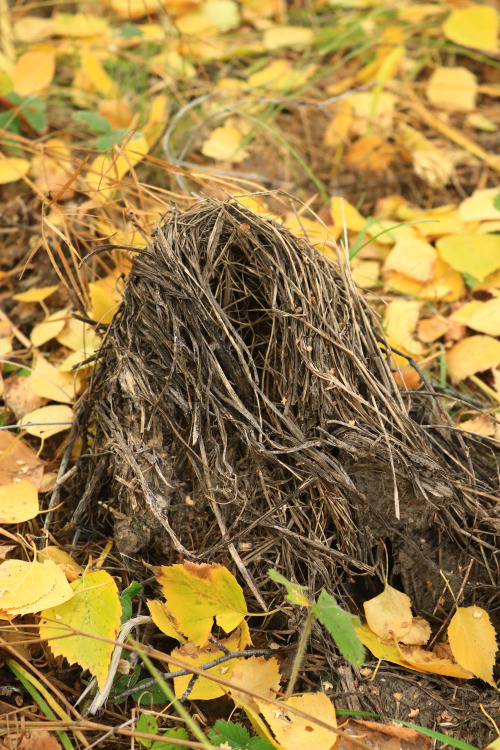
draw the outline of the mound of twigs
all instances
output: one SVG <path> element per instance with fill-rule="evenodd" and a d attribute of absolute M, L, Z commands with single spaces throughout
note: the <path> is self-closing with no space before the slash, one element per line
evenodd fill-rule
<path fill-rule="evenodd" d="M 498 568 L 489 562 L 499 528 L 498 510 L 491 508 L 497 480 L 492 442 L 457 429 L 425 376 L 420 390 L 409 392 L 397 386 L 391 372 L 391 354 L 373 315 L 352 281 L 347 263 L 334 264 L 301 238 L 233 201 L 204 200 L 183 213 L 174 211 L 156 232 L 149 247 L 137 253 L 123 293 L 123 304 L 107 333 L 90 386 L 79 407 L 77 425 L 84 439 L 77 481 L 81 501 L 72 520 L 77 526 L 85 517 L 113 519 L 116 544 L 129 562 L 148 553 L 165 564 L 184 558 L 199 561 L 235 562 L 260 606 L 270 606 L 278 593 L 266 574 L 270 566 L 319 592 L 323 586 L 346 602 L 366 573 L 384 575 L 383 546 L 389 552 L 390 573 L 411 597 L 417 612 L 432 611 L 444 588 L 440 569 L 456 591 L 463 581 L 462 567 L 473 561 L 464 590 L 487 599 L 498 583 Z"/>

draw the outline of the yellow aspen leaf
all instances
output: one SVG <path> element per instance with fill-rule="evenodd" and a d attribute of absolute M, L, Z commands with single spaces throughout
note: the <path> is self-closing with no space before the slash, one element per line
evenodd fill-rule
<path fill-rule="evenodd" d="M 94 198 L 104 202 L 108 200 L 114 193 L 118 179 L 118 175 L 112 160 L 109 156 L 102 154 L 94 159 L 89 165 L 86 174 L 86 180 L 87 190 L 92 193 Z"/>
<path fill-rule="evenodd" d="M 187 667 L 194 666 L 201 668 L 206 664 L 223 656 L 224 652 L 218 649 L 216 645 L 210 644 L 203 646 L 196 646 L 190 642 L 182 645 L 171 652 L 173 656 L 185 662 Z M 199 677 L 189 697 L 193 700 L 210 700 L 225 695 L 225 687 L 207 678 Z M 206 670 L 208 674 L 213 674 L 232 681 L 232 674 L 238 660 L 234 659 Z M 240 650 L 240 633 L 239 628 L 227 638 L 220 641 L 226 648 L 233 652 Z M 174 688 L 176 697 L 181 698 L 188 686 L 192 676 L 189 674 L 182 677 L 174 678 Z"/>
<path fill-rule="evenodd" d="M 259 700 L 258 704 L 261 713 L 270 727 L 278 743 L 288 750 L 303 750 L 309 746 L 315 750 L 332 750 L 336 747 L 338 736 L 334 731 L 330 731 L 317 725 L 313 722 L 287 711 L 287 706 L 299 709 L 313 717 L 320 717 L 322 721 L 335 728 L 337 727 L 335 708 L 329 698 L 323 693 L 309 693 L 304 695 L 292 697 L 282 703 L 280 708 L 274 705 Z"/>
<path fill-rule="evenodd" d="M 487 276 L 500 268 L 500 236 L 495 234 L 470 234 L 465 233 L 441 238 L 436 243 L 436 247 L 442 259 L 454 269 L 462 273 L 466 273 L 483 282 Z"/>
<path fill-rule="evenodd" d="M 213 36 L 218 31 L 217 26 L 213 18 L 209 13 L 203 9 L 201 10 L 186 14 L 178 18 L 176 25 L 179 32 L 184 35 L 205 38 Z"/>
<path fill-rule="evenodd" d="M 13 23 L 13 32 L 16 40 L 24 44 L 29 44 L 42 41 L 50 37 L 54 34 L 54 23 L 52 18 L 44 18 L 39 16 L 27 15 Z"/>
<path fill-rule="evenodd" d="M 14 299 L 18 301 L 29 303 L 41 302 L 58 290 L 58 285 L 51 285 L 53 286 L 41 287 L 37 287 L 30 289 L 25 292 L 19 293 L 14 295 Z"/>
<path fill-rule="evenodd" d="M 232 687 L 227 689 L 233 700 L 239 705 L 246 705 L 258 712 L 258 705 L 255 699 L 249 695 L 238 690 L 239 685 L 252 690 L 261 697 L 270 697 L 274 698 L 281 687 L 281 678 L 278 661 L 274 658 L 254 657 L 238 660 L 234 668 L 231 679 Z"/>
<path fill-rule="evenodd" d="M 117 295 L 114 290 L 110 291 L 95 283 L 90 282 L 89 285 L 89 291 L 91 303 L 91 315 L 92 319 L 102 324 L 110 324 L 115 313 L 120 303 L 120 299 Z"/>
<path fill-rule="evenodd" d="M 446 263 L 445 263 L 439 255 L 436 260 L 436 264 L 432 281 L 424 285 L 417 294 L 418 298 L 436 301 L 441 299 L 449 302 L 458 300 L 464 295 L 465 287 L 464 280 L 461 274 Z"/>
<path fill-rule="evenodd" d="M 171 614 L 165 604 L 159 600 L 147 600 L 147 605 L 154 623 L 164 634 L 179 641 L 181 644 L 186 643 L 186 639 L 184 637 L 178 630 Z"/>
<path fill-rule="evenodd" d="M 436 315 L 431 318 L 421 320 L 418 324 L 417 333 L 419 340 L 425 343 L 432 343 L 437 340 L 447 332 L 450 325 L 447 321 L 440 316 Z"/>
<path fill-rule="evenodd" d="M 66 575 L 67 568 L 70 567 L 74 570 L 76 577 L 84 573 L 84 569 L 79 565 L 75 561 L 66 551 L 56 546 L 50 545 L 39 551 L 38 556 L 39 560 L 50 559 L 54 561 L 60 568 L 61 566 Z"/>
<path fill-rule="evenodd" d="M 0 158 L 0 184 L 5 184 L 19 180 L 27 173 L 30 167 L 30 162 L 26 159 L 15 157 L 8 158 Z"/>
<path fill-rule="evenodd" d="M 325 145 L 334 147 L 346 142 L 350 131 L 353 119 L 352 107 L 347 99 L 343 99 L 338 102 L 335 114 L 329 122 L 324 134 L 324 141 Z"/>
<path fill-rule="evenodd" d="M 10 434 L 6 431 L 0 431 L 0 486 L 14 481 L 27 480 L 39 490 L 41 486 L 44 472 L 44 462 L 38 458 L 35 452 L 24 442 L 17 436 Z"/>
<path fill-rule="evenodd" d="M 112 98 L 116 96 L 116 86 L 114 82 L 105 70 L 93 52 L 89 50 L 85 50 L 81 52 L 81 61 L 82 71 L 86 76 L 96 91 L 104 96 Z"/>
<path fill-rule="evenodd" d="M 41 613 L 40 630 L 40 637 L 49 639 L 48 644 L 54 656 L 63 655 L 70 664 L 77 663 L 84 669 L 88 669 L 96 678 L 100 690 L 104 686 L 114 645 L 95 637 L 115 640 L 120 625 L 121 607 L 115 580 L 105 571 L 99 570 L 92 572 L 88 572 L 70 585 L 74 595 L 72 599 L 58 606 L 44 609 Z M 66 632 L 73 630 L 82 631 L 83 635 L 74 635 L 64 638 L 59 637 Z"/>
<path fill-rule="evenodd" d="M 313 29 L 306 27 L 278 25 L 273 25 L 264 32 L 263 40 L 264 46 L 267 50 L 275 50 L 281 48 L 287 47 L 295 49 L 303 49 L 311 45 L 314 37 Z"/>
<path fill-rule="evenodd" d="M 410 126 L 404 125 L 400 130 L 402 144 L 404 145 L 411 156 L 415 172 L 432 187 L 439 187 L 447 184 L 453 175 L 454 167 L 453 160 L 419 132 Z"/>
<path fill-rule="evenodd" d="M 203 8 L 204 12 L 208 14 L 216 26 L 219 31 L 224 32 L 239 26 L 240 22 L 240 13 L 238 4 L 233 0 L 207 0 L 204 4 Z"/>
<path fill-rule="evenodd" d="M 16 607 L 12 606 L 6 610 L 9 615 L 16 616 L 38 612 L 47 607 L 57 606 L 67 601 L 73 597 L 73 592 L 70 586 L 63 570 L 53 560 L 47 559 L 32 564 L 43 565 L 52 579 L 54 584 L 51 589 L 33 604 Z"/>
<path fill-rule="evenodd" d="M 378 635 L 371 630 L 367 624 L 360 627 L 355 627 L 356 632 L 364 646 L 372 653 L 375 658 L 397 664 L 402 666 L 406 666 L 403 661 L 399 651 L 394 643 L 388 643 L 380 639 Z M 415 671 L 421 671 L 419 668 Z"/>
<path fill-rule="evenodd" d="M 353 263 L 352 274 L 354 282 L 360 287 L 370 289 L 379 286 L 380 264 L 375 260 L 366 260 L 364 261 L 359 261 L 354 265 Z"/>
<path fill-rule="evenodd" d="M 389 254 L 384 265 L 384 271 L 394 271 L 398 272 L 422 282 L 426 282 L 433 278 L 437 255 L 435 248 L 424 240 L 416 238 L 398 238 L 394 247 Z"/>
<path fill-rule="evenodd" d="M 170 6 L 169 0 L 105 0 L 105 4 L 109 7 L 121 18 L 128 20 L 132 20 L 145 17 L 150 14 L 155 13 L 166 7 L 168 1 Z"/>
<path fill-rule="evenodd" d="M 32 94 L 37 94 L 45 90 L 52 80 L 55 70 L 55 52 L 53 48 L 41 51 L 29 51 L 20 56 L 16 63 L 12 72 L 12 78 L 15 92 L 21 96 L 26 96 Z"/>
<path fill-rule="evenodd" d="M 8 524 L 24 522 L 37 516 L 39 512 L 38 491 L 36 487 L 27 480 L 17 480 L 0 486 L 0 523 Z"/>
<path fill-rule="evenodd" d="M 479 112 L 472 112 L 467 116 L 466 120 L 466 124 L 471 127 L 477 130 L 485 132 L 495 132 L 498 128 L 497 124 L 492 120 L 487 117 L 483 114 Z"/>
<path fill-rule="evenodd" d="M 15 615 L 21 615 L 41 611 L 38 603 L 52 592 L 61 581 L 61 573 L 53 561 L 36 562 L 38 561 L 8 560 L 0 565 L 0 610 Z"/>
<path fill-rule="evenodd" d="M 487 415 L 483 414 L 458 423 L 458 427 L 466 431 L 488 436 L 494 436 L 496 432 L 495 426 L 490 418 Z"/>
<path fill-rule="evenodd" d="M 398 639 L 407 634 L 410 630 L 413 618 L 410 598 L 405 594 L 386 584 L 384 591 L 376 597 L 364 603 L 364 609 L 367 622 L 372 631 L 385 640 Z"/>
<path fill-rule="evenodd" d="M 392 144 L 388 143 L 382 138 L 378 136 L 362 136 L 353 142 L 349 147 L 344 156 L 344 163 L 359 169 L 376 172 L 387 170 L 391 163 L 398 155 L 398 149 Z"/>
<path fill-rule="evenodd" d="M 464 321 L 469 328 L 493 336 L 500 336 L 500 298 L 493 298 L 493 299 L 480 303 L 470 315 L 467 321 Z"/>
<path fill-rule="evenodd" d="M 474 191 L 471 196 L 463 200 L 459 206 L 460 216 L 464 222 L 495 220 L 500 219 L 500 210 L 494 206 L 494 201 L 499 192 L 498 188 L 489 188 L 487 189 L 481 189 Z"/>
<path fill-rule="evenodd" d="M 456 383 L 478 372 L 482 372 L 491 368 L 496 368 L 500 363 L 500 341 L 490 336 L 484 335 L 476 335 L 462 339 L 446 353 L 446 362 L 452 381 Z"/>
<path fill-rule="evenodd" d="M 40 323 L 35 325 L 31 332 L 30 339 L 34 347 L 38 347 L 54 338 L 60 334 L 66 326 L 69 309 L 57 311 L 48 316 Z"/>
<path fill-rule="evenodd" d="M 56 335 L 58 342 L 67 348 L 75 352 L 83 352 L 86 356 L 90 356 L 100 347 L 101 339 L 99 335 L 95 333 L 93 327 L 71 317 L 69 320 L 65 320 L 65 325 Z"/>
<path fill-rule="evenodd" d="M 476 76 L 465 67 L 438 67 L 433 72 L 426 85 L 426 95 L 430 102 L 439 107 L 454 111 L 472 111 L 476 108 L 477 85 Z"/>
<path fill-rule="evenodd" d="M 344 226 L 350 231 L 358 232 L 362 231 L 367 221 L 352 204 L 338 196 L 332 197 L 330 207 L 334 225 L 338 227 L 344 228 Z"/>
<path fill-rule="evenodd" d="M 406 224 L 398 225 L 397 221 L 376 218 L 366 229 L 367 234 L 373 238 L 377 237 L 377 242 L 383 245 L 394 245 L 398 239 L 405 239 L 410 240 L 418 237 L 418 233 L 416 227 L 411 225 Z"/>
<path fill-rule="evenodd" d="M 202 147 L 202 153 L 206 156 L 214 159 L 218 161 L 231 161 L 235 163 L 241 162 L 248 156 L 248 152 L 244 149 L 240 147 L 243 140 L 243 135 L 238 129 L 230 125 L 226 125 L 215 129 L 211 134 L 208 140 L 206 140 Z"/>
<path fill-rule="evenodd" d="M 400 650 L 403 666 L 411 667 L 417 671 L 428 672 L 445 676 L 465 679 L 469 679 L 474 675 L 458 663 L 452 658 L 443 658 L 437 655 L 435 652 L 426 650 L 418 646 L 402 646 Z"/>
<path fill-rule="evenodd" d="M 32 372 L 28 379 L 29 386 L 34 393 L 39 396 L 47 399 L 61 403 L 69 404 L 73 402 L 75 397 L 75 374 L 63 373 L 40 354 L 35 360 Z"/>
<path fill-rule="evenodd" d="M 417 356 L 423 353 L 424 349 L 423 345 L 414 338 L 413 334 L 417 325 L 420 309 L 423 303 L 415 300 L 397 299 L 389 303 L 386 308 L 383 325 L 386 334 L 397 349 L 403 349 L 408 353 Z"/>
<path fill-rule="evenodd" d="M 122 154 L 115 161 L 114 168 L 117 172 L 118 178 L 120 179 L 131 170 L 130 169 L 140 163 L 149 150 L 148 142 L 143 134 L 136 133 L 128 142 L 122 150 Z"/>
<path fill-rule="evenodd" d="M 349 100 L 353 109 L 354 119 L 352 127 L 352 131 L 356 134 L 361 136 L 366 135 L 367 128 L 371 125 L 375 128 L 377 135 L 385 134 L 392 131 L 393 127 L 394 113 L 397 100 L 395 95 L 387 91 L 383 91 L 375 96 L 373 92 L 361 92 L 350 95 Z"/>
<path fill-rule="evenodd" d="M 76 367 L 78 370 L 94 366 L 92 361 L 88 362 L 87 360 L 89 355 L 82 351 L 76 351 L 78 352 L 73 352 L 64 359 L 60 364 L 58 368 L 61 373 L 71 373 Z"/>
<path fill-rule="evenodd" d="M 415 217 L 418 223 L 415 226 L 415 231 L 427 239 L 434 238 L 451 234 L 457 234 L 464 231 L 464 222 L 455 206 L 444 206 L 429 211 L 421 212 Z"/>
<path fill-rule="evenodd" d="M 17 423 L 29 434 L 44 439 L 52 436 L 70 428 L 75 416 L 71 408 L 67 405 L 59 404 L 57 405 L 45 406 L 25 414 Z"/>
<path fill-rule="evenodd" d="M 493 669 L 497 647 L 496 632 L 486 611 L 476 606 L 458 608 L 448 627 L 448 634 L 450 646 L 455 658 L 460 665 L 471 672 L 477 677 L 494 686 Z"/>
<path fill-rule="evenodd" d="M 204 645 L 208 640 L 212 629 L 214 616 L 218 625 L 227 633 L 237 628 L 248 613 L 242 589 L 232 574 L 224 567 L 218 564 L 196 564 L 187 562 L 182 565 L 162 566 L 157 579 L 164 593 L 167 607 L 174 617 L 180 631 L 195 645 Z"/>
<path fill-rule="evenodd" d="M 98 38 L 101 43 L 106 38 L 110 36 L 111 32 L 109 24 L 106 18 L 89 13 L 61 13 L 53 14 L 54 33 L 65 38 L 74 38 L 78 39 L 89 38 Z"/>
<path fill-rule="evenodd" d="M 460 45 L 488 51 L 498 51 L 498 12 L 496 8 L 485 5 L 474 5 L 453 10 L 446 19 L 443 25 L 443 31 L 446 38 Z"/>
<path fill-rule="evenodd" d="M 247 80 L 248 87 L 251 89 L 256 88 L 263 88 L 270 91 L 277 92 L 292 91 L 305 84 L 314 71 L 314 66 L 303 67 L 302 69 L 293 67 L 289 61 L 282 59 L 274 60 L 262 69 L 250 75 Z"/>
<path fill-rule="evenodd" d="M 410 629 L 407 634 L 400 638 L 400 642 L 406 645 L 423 645 L 427 643 L 431 634 L 431 628 L 429 623 L 425 619 L 418 617 L 414 617 L 411 624 Z"/>

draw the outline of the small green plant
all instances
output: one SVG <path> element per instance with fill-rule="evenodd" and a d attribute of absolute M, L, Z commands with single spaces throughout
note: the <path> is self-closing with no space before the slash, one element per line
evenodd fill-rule
<path fill-rule="evenodd" d="M 273 746 L 267 740 L 257 737 L 250 737 L 249 733 L 246 728 L 239 724 L 236 724 L 230 721 L 218 720 L 215 724 L 214 728 L 208 730 L 208 738 L 213 745 L 217 747 L 228 747 L 234 750 L 273 750 Z"/>
<path fill-rule="evenodd" d="M 142 713 L 139 718 L 136 724 L 136 730 L 144 734 L 158 735 L 158 723 L 154 715 Z M 179 744 L 169 742 L 166 740 L 150 740 L 142 737 L 137 737 L 137 741 L 142 745 L 149 750 L 178 750 Z M 178 727 L 166 731 L 163 737 L 178 740 L 189 740 L 188 732 L 182 727 Z"/>
<path fill-rule="evenodd" d="M 107 119 L 98 113 L 90 111 L 83 110 L 74 113 L 71 118 L 76 122 L 84 126 L 98 137 L 95 145 L 98 150 L 105 151 L 109 150 L 123 139 L 130 133 L 129 129 L 123 128 L 113 128 Z M 132 135 L 132 140 L 137 138 L 140 134 L 136 133 Z"/>

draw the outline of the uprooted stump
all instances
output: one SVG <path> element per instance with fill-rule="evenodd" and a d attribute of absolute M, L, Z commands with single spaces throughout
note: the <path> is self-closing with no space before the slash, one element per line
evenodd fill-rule
<path fill-rule="evenodd" d="M 266 575 L 270 566 L 318 591 L 324 587 L 353 608 L 353 592 L 380 593 L 363 582 L 365 574 L 384 576 L 386 547 L 391 577 L 410 595 L 416 612 L 432 611 L 443 591 L 442 571 L 455 591 L 460 587 L 464 568 L 474 559 L 465 590 L 487 601 L 498 584 L 498 568 L 492 555 L 500 528 L 498 505 L 493 502 L 497 478 L 492 441 L 460 431 L 450 419 L 437 393 L 425 378 L 419 390 L 409 392 L 397 386 L 392 373 L 390 351 L 377 322 L 343 264 L 337 265 L 285 229 L 233 201 L 204 200 L 185 212 L 174 211 L 154 234 L 150 246 L 137 252 L 123 292 L 123 304 L 108 329 L 88 391 L 79 405 L 77 424 L 84 441 L 73 494 L 82 497 L 72 519 L 75 526 L 87 518 L 113 518 L 115 542 L 127 561 L 150 554 L 165 564 L 184 558 L 199 562 L 236 562 L 257 600 L 271 605 L 278 592 Z M 357 605 L 368 596 L 354 596 Z"/>

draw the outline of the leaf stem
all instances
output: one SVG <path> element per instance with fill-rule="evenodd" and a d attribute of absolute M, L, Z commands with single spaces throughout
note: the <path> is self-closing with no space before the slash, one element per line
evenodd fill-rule
<path fill-rule="evenodd" d="M 306 619 L 299 641 L 296 655 L 294 661 L 290 678 L 285 695 L 285 700 L 291 697 L 295 686 L 308 642 L 312 627 L 313 622 L 315 618 L 315 613 L 311 610 L 310 610 Z"/>

